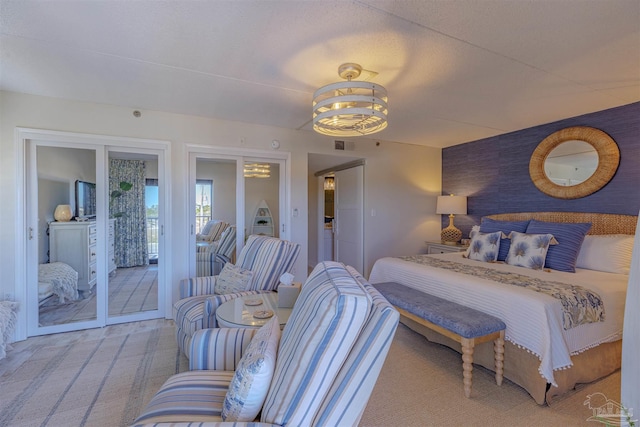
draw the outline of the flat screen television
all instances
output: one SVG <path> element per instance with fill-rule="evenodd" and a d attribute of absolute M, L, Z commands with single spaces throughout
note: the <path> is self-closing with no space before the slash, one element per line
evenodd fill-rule
<path fill-rule="evenodd" d="M 76 180 L 75 186 L 76 217 L 83 218 L 92 218 L 96 216 L 96 184 L 79 180 Z"/>

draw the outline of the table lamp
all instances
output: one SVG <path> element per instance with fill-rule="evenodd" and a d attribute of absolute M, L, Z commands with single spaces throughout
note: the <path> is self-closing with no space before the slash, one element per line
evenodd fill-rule
<path fill-rule="evenodd" d="M 441 239 L 444 244 L 454 245 L 462 238 L 462 232 L 454 226 L 454 214 L 460 214 L 467 215 L 467 196 L 455 196 L 452 194 L 448 196 L 438 196 L 437 201 L 436 214 L 449 214 L 449 223 L 448 227 L 442 229 L 441 234 Z"/>

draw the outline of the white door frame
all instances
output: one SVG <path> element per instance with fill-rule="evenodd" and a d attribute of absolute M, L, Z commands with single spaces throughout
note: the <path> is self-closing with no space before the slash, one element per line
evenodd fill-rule
<path fill-rule="evenodd" d="M 97 153 L 96 176 L 105 179 L 107 173 L 106 160 L 107 146 L 123 151 L 128 149 L 135 150 L 155 149 L 164 153 L 164 167 L 166 184 L 164 194 L 164 213 L 165 223 L 170 223 L 170 212 L 167 208 L 170 204 L 170 142 L 166 141 L 78 133 L 17 127 L 14 133 L 14 145 L 17 159 L 16 172 L 16 231 L 23 236 L 16 238 L 16 255 L 15 273 L 16 283 L 25 285 L 15 287 L 15 300 L 23 303 L 23 309 L 18 311 L 17 322 L 15 333 L 18 341 L 26 339 L 31 332 L 38 331 L 37 322 L 37 312 L 34 316 L 34 302 L 37 309 L 37 293 L 33 297 L 33 290 L 37 289 L 37 264 L 31 260 L 37 259 L 37 245 L 34 241 L 34 234 L 37 229 L 37 215 L 29 214 L 27 209 L 38 196 L 29 192 L 27 174 L 33 172 L 27 163 L 31 157 L 27 151 L 31 146 L 38 145 L 79 148 L 95 149 Z M 98 271 L 106 275 L 107 218 L 108 214 L 107 191 L 103 190 L 98 192 L 97 206 L 98 214 L 103 218 L 103 226 L 97 228 L 97 238 L 104 243 L 104 254 L 99 261 L 103 266 Z M 167 301 L 172 299 L 166 295 L 172 290 L 165 283 L 161 283 L 159 271 L 159 302 L 164 301 L 158 310 L 161 314 L 166 312 Z M 84 323 L 74 323 L 46 329 L 46 333 L 62 332 L 66 330 L 79 329 Z M 102 319 L 102 323 L 106 324 L 106 289 L 104 289 L 103 306 L 97 308 L 98 319 Z M 163 278 L 171 277 L 169 262 L 164 262 Z M 165 229 L 164 247 L 170 247 L 170 230 Z"/>
<path fill-rule="evenodd" d="M 326 176 L 331 175 L 335 176 L 335 173 L 342 170 L 353 168 L 359 166 L 363 166 L 363 175 L 365 172 L 365 168 L 366 163 L 365 159 L 359 159 L 331 167 L 314 173 L 314 176 L 317 177 L 318 200 L 317 213 L 318 217 L 316 231 L 317 229 L 317 240 L 316 244 L 318 252 L 317 257 L 319 262 L 324 256 L 325 247 L 324 242 L 324 180 Z M 362 197 L 363 202 L 362 231 L 363 269 L 364 263 L 366 248 L 365 244 L 364 227 L 365 216 L 364 213 L 364 182 L 363 180 Z M 333 259 L 336 260 L 337 254 L 335 250 L 335 228 L 334 231 L 334 252 Z M 337 180 L 335 180 L 336 189 L 338 184 Z M 335 204 L 335 195 L 334 202 Z"/>

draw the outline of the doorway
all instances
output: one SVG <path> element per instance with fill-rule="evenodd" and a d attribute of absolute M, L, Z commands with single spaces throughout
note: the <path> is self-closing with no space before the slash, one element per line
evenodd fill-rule
<path fill-rule="evenodd" d="M 25 202 L 19 206 L 28 230 L 23 243 L 25 264 L 17 269 L 27 285 L 19 297 L 26 302 L 26 336 L 40 335 L 99 327 L 110 324 L 164 317 L 165 269 L 163 261 L 166 202 L 164 163 L 168 144 L 136 140 L 26 129 L 19 129 L 18 143 L 22 145 Z M 149 213 L 145 205 L 147 176 L 155 181 L 154 220 L 149 222 Z M 137 179 L 123 178 L 121 174 L 136 170 Z M 157 264 L 149 265 L 151 246 L 156 254 Z"/>
<path fill-rule="evenodd" d="M 309 270 L 316 264 L 312 261 L 315 257 L 316 262 L 324 260 L 334 260 L 350 265 L 362 273 L 364 265 L 364 159 L 351 159 L 343 157 L 309 154 L 310 183 L 309 188 L 309 211 L 314 212 L 315 216 L 310 217 L 309 228 Z"/>

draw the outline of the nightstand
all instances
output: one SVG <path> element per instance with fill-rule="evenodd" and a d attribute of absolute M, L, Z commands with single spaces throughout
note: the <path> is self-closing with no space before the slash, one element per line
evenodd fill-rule
<path fill-rule="evenodd" d="M 449 253 L 462 252 L 466 251 L 469 246 L 460 244 L 452 245 L 444 244 L 440 242 L 434 242 L 426 241 L 427 249 L 427 254 L 434 254 Z"/>

